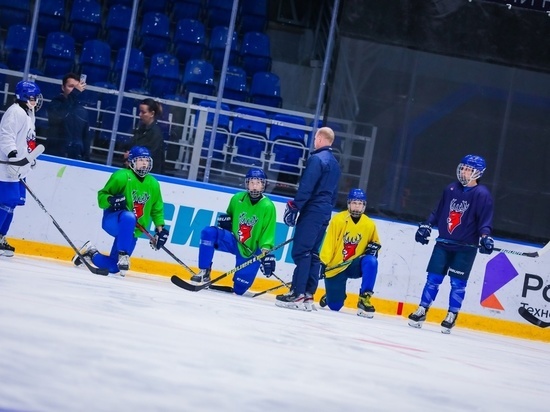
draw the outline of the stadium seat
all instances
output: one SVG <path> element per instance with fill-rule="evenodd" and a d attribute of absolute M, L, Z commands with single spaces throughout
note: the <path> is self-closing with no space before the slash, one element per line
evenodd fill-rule
<path fill-rule="evenodd" d="M 22 0 L 18 1 L 8 0 L 0 0 L 0 24 L 1 28 L 6 29 L 13 25 L 25 25 L 30 24 L 30 12 L 31 8 L 30 4 L 30 0 Z"/>
<path fill-rule="evenodd" d="M 175 53 L 181 63 L 183 64 L 192 59 L 202 59 L 206 44 L 206 31 L 202 22 L 192 19 L 180 19 L 177 25 L 174 38 L 175 48 Z"/>
<path fill-rule="evenodd" d="M 133 48 L 130 51 L 130 55 L 126 75 L 125 90 L 128 91 L 132 89 L 138 89 L 143 87 L 145 78 L 145 56 L 139 49 Z M 119 85 L 120 83 L 126 49 L 125 47 L 118 50 L 114 68 L 114 72 L 117 84 Z"/>
<path fill-rule="evenodd" d="M 8 29 L 4 45 L 7 66 L 12 70 L 21 71 L 24 69 L 30 35 L 30 27 L 23 25 L 12 25 Z M 36 36 L 35 36 L 33 48 L 33 52 L 31 58 L 31 67 L 36 67 L 38 61 L 38 57 Z"/>
<path fill-rule="evenodd" d="M 230 119 L 228 115 L 219 113 L 218 120 L 217 131 L 213 149 L 212 158 L 218 160 L 225 160 L 224 146 L 229 144 L 229 131 Z M 214 118 L 214 114 L 216 106 L 216 102 L 212 101 L 206 101 L 206 100 L 199 103 L 200 106 L 209 108 L 210 112 L 208 114 L 207 119 L 205 136 L 204 136 L 201 154 L 202 157 L 207 157 L 212 131 L 212 127 Z M 221 110 L 230 111 L 229 105 L 221 103 Z M 197 112 L 195 127 L 197 126 L 199 116 Z"/>
<path fill-rule="evenodd" d="M 169 32 L 169 19 L 167 15 L 160 13 L 150 12 L 144 14 L 141 26 L 140 35 L 140 48 L 146 56 L 152 56 L 158 53 L 164 53 L 167 51 L 168 45 L 171 40 Z"/>
<path fill-rule="evenodd" d="M 150 1 L 145 1 L 141 2 L 141 13 L 144 14 L 151 12 L 155 12 L 162 13 L 166 12 L 167 0 L 157 0 L 153 1 L 149 0 Z"/>
<path fill-rule="evenodd" d="M 226 45 L 228 38 L 228 28 L 224 26 L 217 26 L 212 29 L 208 50 L 209 50 L 210 58 L 215 70 L 220 71 L 222 67 L 224 58 Z M 233 32 L 229 60 L 229 65 L 235 65 L 238 58 L 238 36 L 236 32 Z"/>
<path fill-rule="evenodd" d="M 228 66 L 227 69 L 224 87 L 223 96 L 224 98 L 229 99 L 240 101 L 246 101 L 248 97 L 247 83 L 247 79 L 246 72 L 241 67 L 235 66 Z"/>
<path fill-rule="evenodd" d="M 62 31 L 65 20 L 65 0 L 41 0 L 39 11 L 39 24 L 37 24 L 37 34 L 45 38 L 49 33 Z"/>
<path fill-rule="evenodd" d="M 268 72 L 257 72 L 252 78 L 250 90 L 250 101 L 256 104 L 279 108 L 282 107 L 282 100 L 280 86 L 280 79 L 276 74 Z"/>
<path fill-rule="evenodd" d="M 232 9 L 232 1 L 224 0 L 207 0 L 206 11 L 206 19 L 208 28 L 212 29 L 217 26 L 229 26 L 230 22 L 231 15 Z"/>
<path fill-rule="evenodd" d="M 130 23 L 132 14 L 132 8 L 121 4 L 116 4 L 109 9 L 109 10 L 105 27 L 106 27 L 107 41 L 111 46 L 115 50 L 126 47 Z"/>
<path fill-rule="evenodd" d="M 244 34 L 240 50 L 241 64 L 247 73 L 250 78 L 257 72 L 267 72 L 271 70 L 271 60 L 270 42 L 269 38 L 266 34 L 259 32 L 248 32 Z"/>
<path fill-rule="evenodd" d="M 101 7 L 99 3 L 94 0 L 77 0 L 72 5 L 71 11 L 69 19 L 71 26 L 70 32 L 77 43 L 82 44 L 89 40 L 97 39 L 101 28 Z"/>
<path fill-rule="evenodd" d="M 178 58 L 170 54 L 162 53 L 156 53 L 151 59 L 148 75 L 148 91 L 154 96 L 162 97 L 162 96 L 176 93 L 180 81 L 179 64 Z"/>
<path fill-rule="evenodd" d="M 172 7 L 172 17 L 174 21 L 179 21 L 182 19 L 187 19 L 200 20 L 202 13 L 202 0 L 174 0 Z"/>
<path fill-rule="evenodd" d="M 75 62 L 75 40 L 69 33 L 61 32 L 52 32 L 47 35 L 42 55 L 44 63 L 43 67 L 45 75 L 49 77 L 62 78 L 67 72 L 72 72 Z"/>
<path fill-rule="evenodd" d="M 273 171 L 277 171 L 297 175 L 301 175 L 301 169 L 300 167 L 302 160 L 305 160 L 307 151 L 306 144 L 307 131 L 293 127 L 292 124 L 306 127 L 306 123 L 303 117 L 280 114 L 276 114 L 273 118 L 273 122 L 270 130 L 269 139 L 272 143 L 271 150 L 271 155 L 268 166 L 268 170 Z"/>
<path fill-rule="evenodd" d="M 196 60 L 191 60 L 186 63 L 183 76 L 183 88 L 185 97 L 187 97 L 189 93 L 195 93 L 207 95 L 213 95 L 215 90 L 214 79 L 214 68 L 208 61 L 195 59 Z"/>
<path fill-rule="evenodd" d="M 233 137 L 232 152 L 230 163 L 234 165 L 249 167 L 254 165 L 263 168 L 265 156 L 268 147 L 267 132 L 267 123 L 260 120 L 246 118 L 243 116 L 251 116 L 263 119 L 267 119 L 267 114 L 262 110 L 240 107 L 235 110 L 236 115 L 233 120 L 231 129 L 231 133 Z"/>
<path fill-rule="evenodd" d="M 105 42 L 98 40 L 89 40 L 84 43 L 80 57 L 80 72 L 87 74 L 87 83 L 92 84 L 98 82 L 108 82 L 111 68 L 111 50 L 109 45 Z"/>
<path fill-rule="evenodd" d="M 252 31 L 260 32 L 264 32 L 265 28 L 267 24 L 268 8 L 267 0 L 241 0 L 240 5 L 239 3 L 240 9 L 239 15 L 240 19 L 240 32 L 244 33 Z"/>

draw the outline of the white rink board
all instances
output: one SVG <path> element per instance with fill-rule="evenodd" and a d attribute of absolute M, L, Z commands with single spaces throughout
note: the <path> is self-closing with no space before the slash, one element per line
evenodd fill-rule
<path fill-rule="evenodd" d="M 74 243 L 78 246 L 90 239 L 102 250 L 110 250 L 112 239 L 101 228 L 102 211 L 97 207 L 97 191 L 102 188 L 115 168 L 46 156 L 42 156 L 37 167 L 26 180 L 29 186 Z M 469 282 L 463 311 L 474 314 L 525 323 L 516 310 L 523 304 L 535 308 L 545 321 L 550 320 L 550 254 L 536 258 L 494 253 L 488 256 L 478 254 Z M 166 222 L 170 227 L 170 239 L 166 246 L 189 266 L 197 266 L 198 241 L 202 227 L 215 223 L 216 213 L 223 213 L 236 189 L 187 181 L 163 176 L 159 178 L 166 207 Z M 414 242 L 416 226 L 392 221 L 375 219 L 383 246 L 379 255 L 379 271 L 375 289 L 376 297 L 392 301 L 418 304 L 426 274 L 425 270 L 433 247 L 433 240 L 427 247 Z M 16 209 L 13 223 L 9 233 L 10 237 L 66 246 L 66 241 L 31 196 L 27 194 L 27 205 Z M 498 310 L 482 306 L 480 302 L 484 283 L 499 282 L 502 277 L 498 270 L 486 271 L 487 265 L 494 265 L 498 261 L 507 265 L 518 274 L 493 292 L 504 310 Z M 289 281 L 294 267 L 290 255 L 291 243 L 278 254 L 277 272 L 282 279 Z M 174 263 L 168 254 L 152 251 L 146 239 L 140 239 L 133 256 Z M 281 242 L 291 236 L 292 231 L 281 222 L 287 198 L 271 196 L 276 206 L 278 219 L 277 241 Z M 541 245 L 518 244 L 496 238 L 496 247 L 521 251 L 536 251 Z M 228 270 L 234 268 L 234 260 L 224 253 L 216 253 L 213 266 L 217 270 Z M 448 281 L 444 281 L 434 307 L 446 308 L 449 290 Z M 359 287 L 359 280 L 350 281 L 348 290 L 355 294 Z M 432 238 L 437 238 L 437 230 L 433 230 Z"/>

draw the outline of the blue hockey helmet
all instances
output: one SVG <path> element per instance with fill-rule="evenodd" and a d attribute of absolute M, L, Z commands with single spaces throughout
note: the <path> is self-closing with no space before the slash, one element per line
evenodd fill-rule
<path fill-rule="evenodd" d="M 248 192 L 251 198 L 256 198 L 260 197 L 263 193 L 266 187 L 267 183 L 267 178 L 265 173 L 262 169 L 258 168 L 252 168 L 248 170 L 245 176 L 245 185 Z M 258 179 L 262 184 L 261 189 L 253 188 L 252 190 L 250 187 L 250 182 L 255 179 Z"/>
<path fill-rule="evenodd" d="M 348 206 L 348 211 L 352 217 L 360 217 L 364 212 L 366 208 L 367 201 L 367 197 L 365 192 L 361 189 L 357 188 L 354 188 L 349 191 L 347 202 Z"/>
<path fill-rule="evenodd" d="M 476 155 L 471 155 L 471 154 L 463 157 L 457 168 L 456 174 L 459 181 L 463 186 L 467 186 L 471 181 L 476 181 L 481 178 L 486 168 L 486 163 L 483 157 Z M 467 176 L 463 173 L 467 171 L 471 172 L 470 176 Z"/>
<path fill-rule="evenodd" d="M 15 91 L 15 96 L 17 100 L 27 103 L 29 108 L 39 110 L 42 105 L 43 99 L 40 88 L 36 83 L 28 81 L 21 81 L 16 84 Z"/>
<path fill-rule="evenodd" d="M 149 149 L 143 146 L 134 146 L 129 150 L 128 160 L 129 166 L 137 175 L 141 177 L 145 177 L 151 170 L 153 166 L 153 160 L 150 153 Z M 147 161 L 147 164 L 143 164 L 138 165 L 137 162 L 139 160 L 143 160 Z"/>

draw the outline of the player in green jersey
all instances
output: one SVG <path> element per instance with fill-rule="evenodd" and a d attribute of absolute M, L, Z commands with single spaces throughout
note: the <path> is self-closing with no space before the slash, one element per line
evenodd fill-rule
<path fill-rule="evenodd" d="M 207 227 L 202 230 L 199 251 L 199 273 L 191 278 L 192 281 L 199 282 L 209 281 L 212 262 L 215 250 L 231 253 L 236 256 L 236 267 L 262 251 L 273 248 L 275 239 L 276 217 L 276 210 L 272 201 L 267 197 L 263 195 L 267 181 L 264 171 L 257 168 L 250 168 L 245 177 L 246 191 L 236 193 L 231 199 L 225 214 L 218 215 L 218 226 Z M 275 269 L 275 256 L 268 254 L 264 258 L 245 267 L 235 273 L 233 291 L 239 295 L 244 294 L 251 286 L 260 267 L 266 277 L 271 276 Z"/>
<path fill-rule="evenodd" d="M 124 168 L 113 173 L 106 184 L 98 193 L 98 205 L 104 212 L 102 222 L 102 228 L 115 239 L 109 255 L 102 255 L 88 240 L 80 251 L 81 255 L 100 269 L 108 269 L 110 273 L 123 275 L 129 268 L 129 258 L 134 250 L 137 240 L 141 233 L 140 229 L 135 226 L 137 222 L 147 229 L 152 219 L 156 230 L 155 240 L 150 242 L 154 249 L 159 250 L 166 243 L 169 233 L 164 227 L 164 206 L 159 183 L 150 173 L 153 163 L 149 150 L 142 146 L 134 146 L 129 153 L 129 169 Z M 78 255 L 73 258 L 73 263 L 79 267 L 82 263 Z"/>

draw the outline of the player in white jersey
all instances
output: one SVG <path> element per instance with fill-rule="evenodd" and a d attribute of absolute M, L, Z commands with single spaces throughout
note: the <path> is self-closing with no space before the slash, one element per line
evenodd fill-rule
<path fill-rule="evenodd" d="M 11 224 L 15 207 L 25 204 L 26 193 L 24 185 L 20 180 L 25 178 L 34 164 L 27 164 L 23 166 L 11 165 L 9 163 L 23 159 L 37 147 L 35 128 L 35 111 L 41 107 L 42 97 L 40 89 L 35 83 L 27 81 L 20 81 L 15 87 L 15 101 L 5 112 L 0 122 L 0 161 L 9 162 L 0 164 L 0 256 L 13 256 L 15 248 L 9 245 L 5 237 Z"/>

